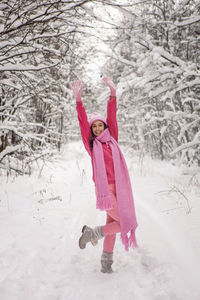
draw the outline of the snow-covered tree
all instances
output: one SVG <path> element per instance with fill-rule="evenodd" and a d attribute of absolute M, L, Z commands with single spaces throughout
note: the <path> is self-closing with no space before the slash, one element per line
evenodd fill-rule
<path fill-rule="evenodd" d="M 76 66 L 80 65 L 80 57 L 74 59 L 74 53 L 73 48 L 78 47 L 78 42 L 75 35 L 80 17 L 79 10 L 87 1 L 69 1 L 53 0 L 48 2 L 44 1 L 14 1 L 1 1 L 0 6 L 0 116 L 1 123 L 0 126 L 0 157 L 1 167 L 6 168 L 13 169 L 20 173 L 26 170 L 28 163 L 44 155 L 49 155 L 52 150 L 56 147 L 60 148 L 62 139 L 67 140 L 71 134 L 69 124 L 65 127 L 65 122 L 69 121 L 71 116 L 71 105 L 69 89 L 69 81 L 73 79 Z"/>
<path fill-rule="evenodd" d="M 163 159 L 176 157 L 189 164 L 194 163 L 200 164 L 199 128 L 200 124 L 199 103 L 199 45 L 199 32 L 200 28 L 199 7 L 198 1 L 183 1 L 178 4 L 170 0 L 164 1 L 149 1 L 134 6 L 128 10 L 120 10 L 124 17 L 124 27 L 119 29 L 117 38 L 113 46 L 112 60 L 108 63 L 107 71 L 113 66 L 112 72 L 118 73 L 119 89 L 119 102 L 122 107 L 120 111 L 121 116 L 134 148 L 149 151 L 152 155 Z"/>

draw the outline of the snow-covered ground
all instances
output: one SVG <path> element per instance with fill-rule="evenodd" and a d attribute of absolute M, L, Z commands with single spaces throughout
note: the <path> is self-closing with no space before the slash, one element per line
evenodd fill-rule
<path fill-rule="evenodd" d="M 82 226 L 87 223 L 91 227 L 105 223 L 105 213 L 96 210 L 95 205 L 94 187 L 91 178 L 91 171 L 90 160 L 81 143 L 77 142 L 67 145 L 59 156 L 52 162 L 45 165 L 40 171 L 36 170 L 32 176 L 18 177 L 14 180 L 1 178 L 0 185 L 0 300 L 7 300 L 133 300 L 189 300 L 200 300 L 200 292 L 199 276 L 200 264 L 200 174 L 173 166 L 169 163 L 156 161 L 146 158 L 141 161 L 129 151 L 124 152 L 130 172 L 133 185 L 138 222 L 137 237 L 139 248 L 125 252 L 119 236 L 116 242 L 113 269 L 116 271 L 112 274 L 104 274 L 100 272 L 100 259 L 103 241 L 99 241 L 98 246 L 94 247 L 88 244 L 85 250 L 79 250 L 78 241 Z"/>

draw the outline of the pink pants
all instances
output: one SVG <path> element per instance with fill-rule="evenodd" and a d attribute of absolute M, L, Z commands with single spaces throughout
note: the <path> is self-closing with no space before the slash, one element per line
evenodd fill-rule
<path fill-rule="evenodd" d="M 106 224 L 107 225 L 103 226 L 103 232 L 105 236 L 104 241 L 104 245 L 103 247 L 104 251 L 111 253 L 112 253 L 114 248 L 116 237 L 116 233 L 121 232 L 121 229 L 119 221 L 118 205 L 117 204 L 116 193 L 115 184 L 109 184 L 109 190 L 112 196 L 112 201 L 113 207 L 111 210 L 107 210 L 107 217 Z"/>

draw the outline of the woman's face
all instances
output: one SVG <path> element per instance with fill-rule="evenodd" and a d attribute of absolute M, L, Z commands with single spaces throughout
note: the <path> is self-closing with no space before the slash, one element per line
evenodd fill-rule
<path fill-rule="evenodd" d="M 93 122 L 92 127 L 93 134 L 96 136 L 99 136 L 104 130 L 104 123 L 102 121 L 96 120 L 98 121 Z"/>

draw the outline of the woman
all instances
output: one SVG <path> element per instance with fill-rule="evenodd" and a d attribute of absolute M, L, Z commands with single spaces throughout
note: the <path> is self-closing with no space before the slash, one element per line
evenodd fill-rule
<path fill-rule="evenodd" d="M 85 148 L 90 156 L 93 169 L 93 180 L 95 184 L 96 194 L 96 207 L 101 210 L 105 210 L 107 215 L 106 225 L 102 226 L 98 226 L 93 229 L 84 224 L 82 230 L 82 234 L 79 240 L 79 248 L 84 249 L 89 241 L 94 245 L 98 244 L 98 240 L 104 238 L 104 243 L 101 261 L 102 266 L 101 270 L 104 274 L 113 272 L 111 267 L 113 262 L 113 251 L 116 237 L 116 233 L 121 232 L 121 238 L 126 250 L 128 250 L 130 246 L 137 247 L 135 232 L 137 224 L 130 180 L 127 167 L 122 153 L 118 144 L 118 127 L 116 117 L 116 89 L 111 79 L 105 76 L 103 79 L 110 89 L 110 97 L 107 104 L 107 118 L 106 120 L 99 114 L 95 112 L 90 115 L 88 120 L 81 98 L 82 86 L 81 81 L 74 81 L 71 85 L 76 101 L 76 105 L 81 133 L 82 138 Z M 130 233 L 129 238 L 127 233 Z"/>

